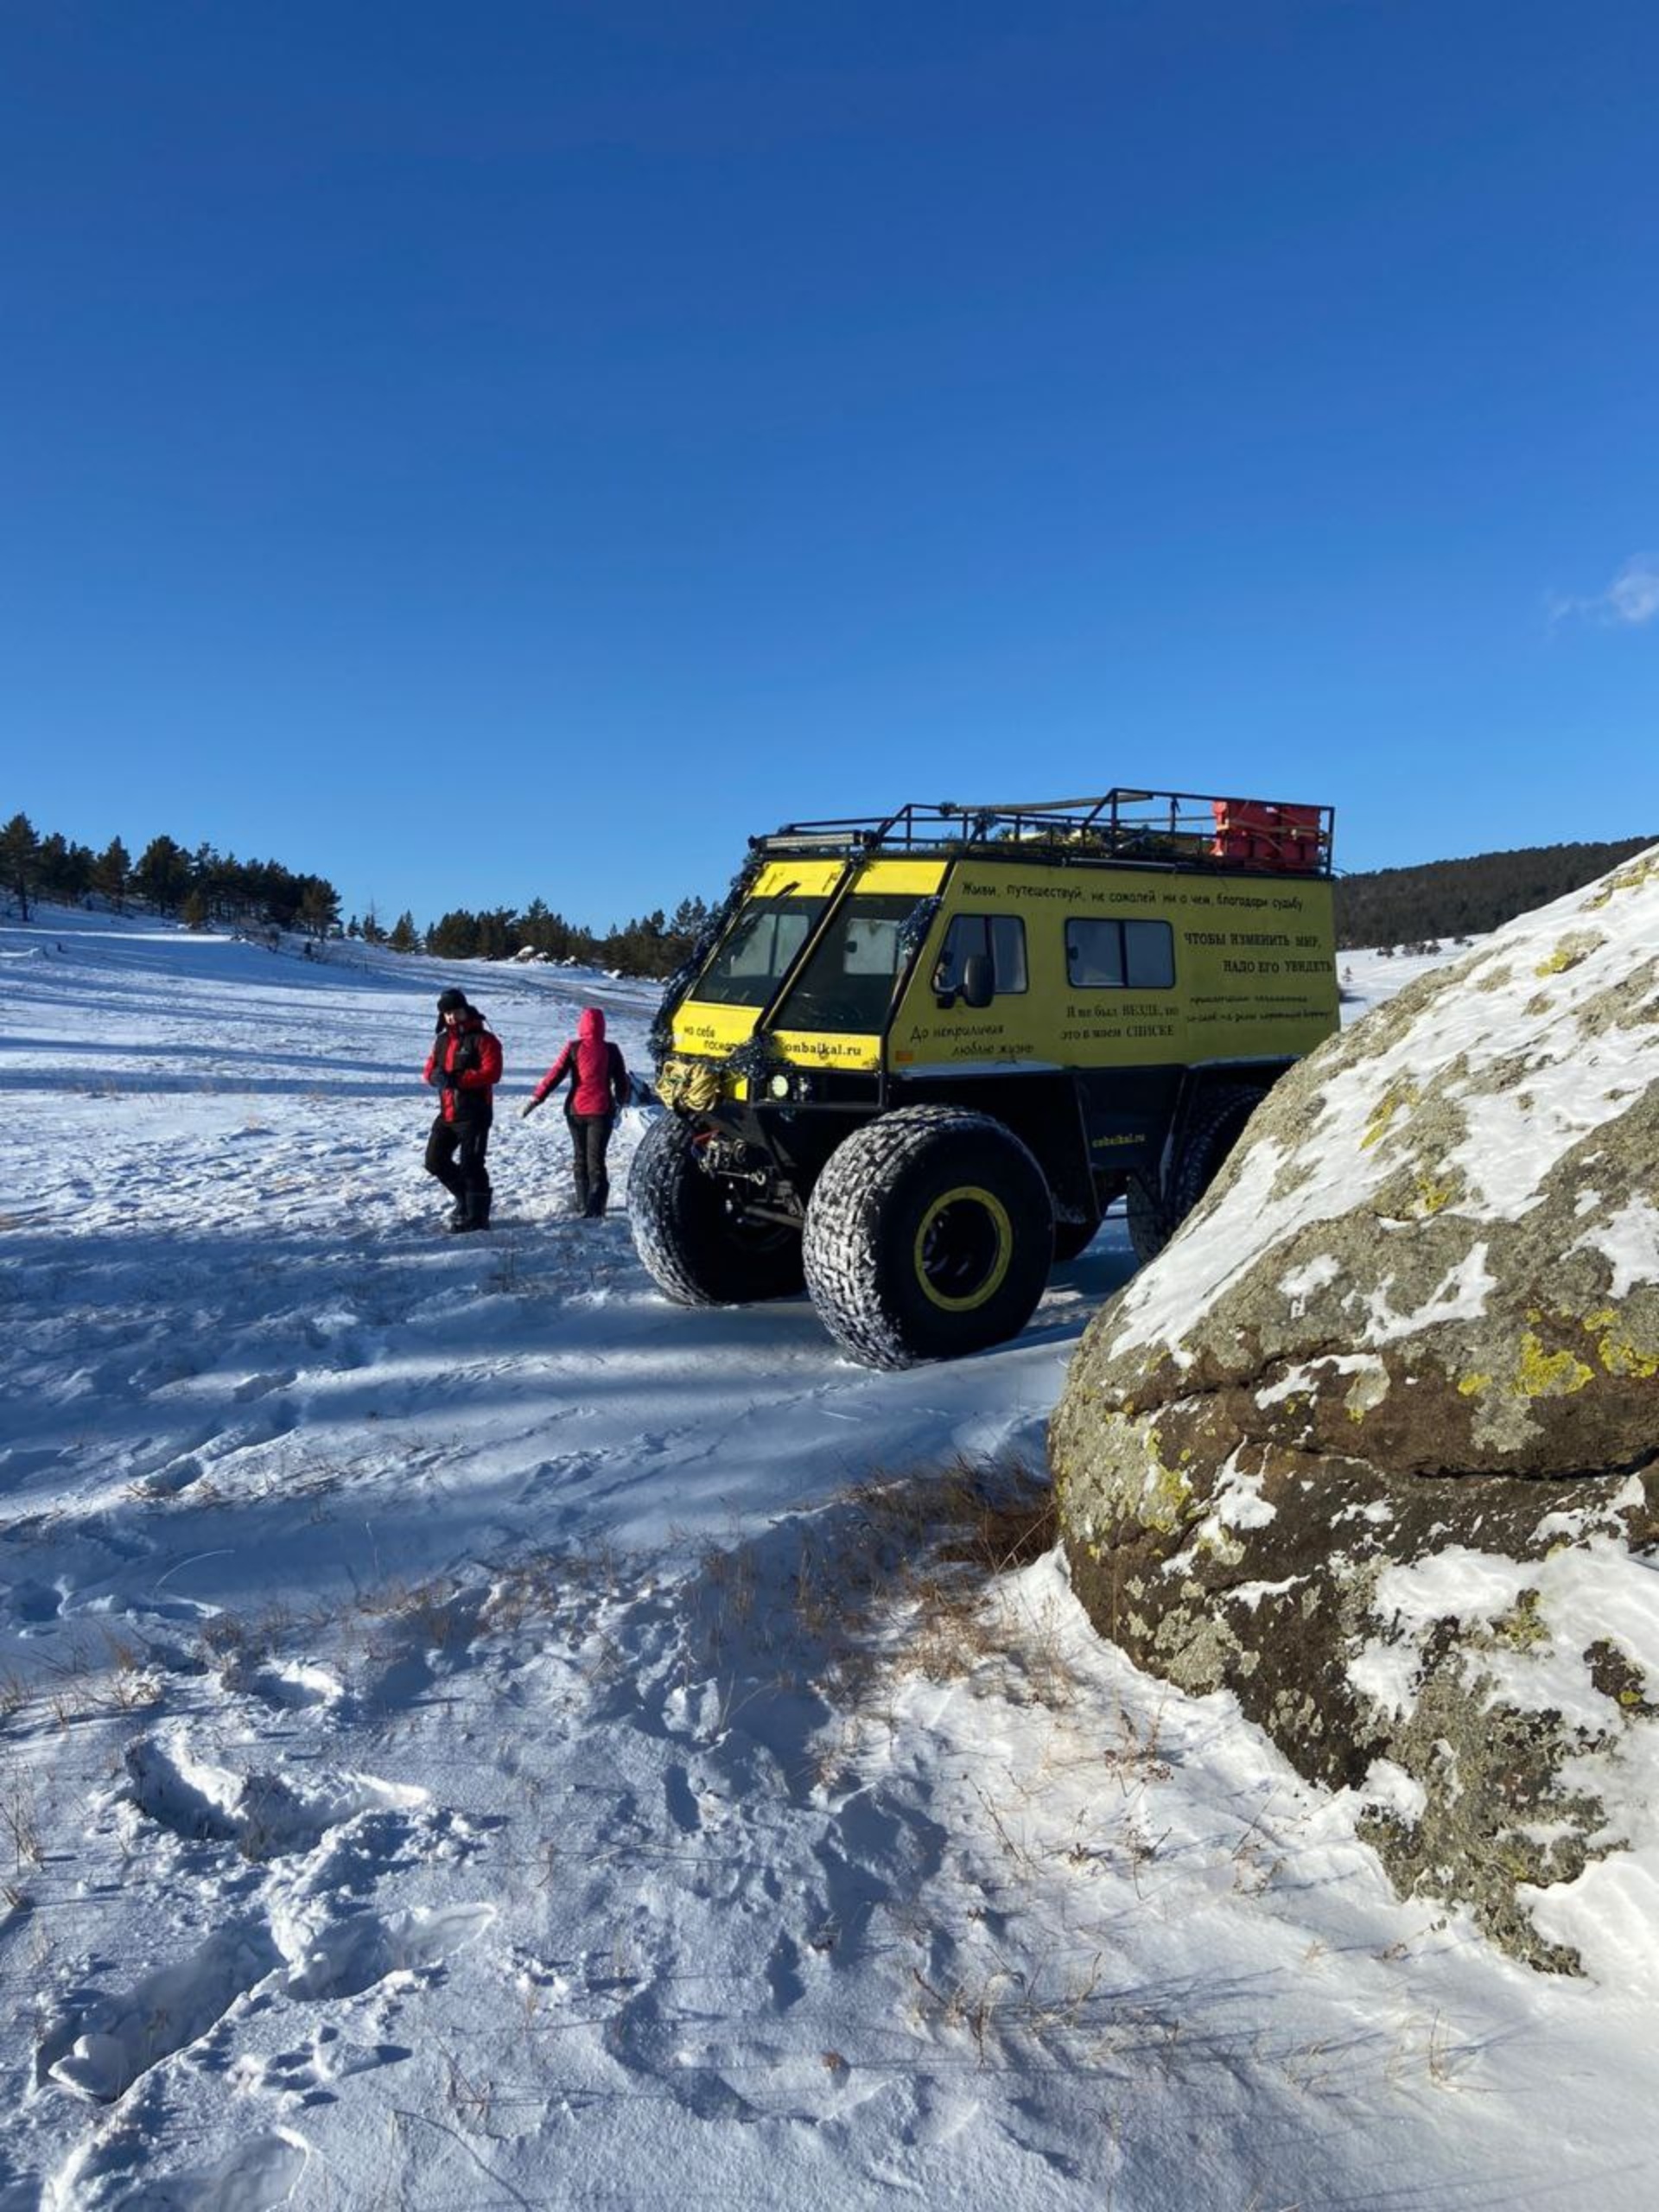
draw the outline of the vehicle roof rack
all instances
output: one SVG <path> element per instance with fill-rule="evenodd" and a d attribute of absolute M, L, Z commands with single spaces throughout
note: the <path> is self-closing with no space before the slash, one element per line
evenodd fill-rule
<path fill-rule="evenodd" d="M 1127 865 L 1321 876 L 1332 874 L 1335 809 L 1328 805 L 1117 787 L 1099 797 L 1001 804 L 909 803 L 887 817 L 850 817 L 785 824 L 772 834 L 751 838 L 751 847 L 775 853 L 862 854 L 874 852 L 995 854 L 1055 863 L 1116 861 Z"/>

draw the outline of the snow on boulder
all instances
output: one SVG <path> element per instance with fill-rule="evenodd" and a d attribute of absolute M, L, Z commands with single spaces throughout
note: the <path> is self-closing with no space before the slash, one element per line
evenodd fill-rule
<path fill-rule="evenodd" d="M 1165 1252 L 1096 1317 L 1072 1363 L 1050 1440 L 1073 1583 L 1097 1626 L 1147 1668 L 1198 1693 L 1228 1687 L 1305 1775 L 1364 1794 L 1366 1829 L 1402 1891 L 1465 1903 L 1493 1938 L 1535 1964 L 1659 1981 L 1659 847 L 1427 975 L 1294 1069 L 1265 1101 L 1214 1186 Z M 1633 1878 L 1654 1909 L 1628 1910 Z"/>

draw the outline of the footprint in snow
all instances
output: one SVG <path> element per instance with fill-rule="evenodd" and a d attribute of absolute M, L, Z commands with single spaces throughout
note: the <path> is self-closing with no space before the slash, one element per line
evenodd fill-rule
<path fill-rule="evenodd" d="M 289 2203 L 309 2162 L 310 2151 L 302 2138 L 286 2129 L 274 2129 L 251 2136 L 239 2143 L 213 2166 L 164 2177 L 156 2175 L 147 2159 L 139 2194 L 122 2196 L 123 2204 L 143 2207 L 143 2212 L 278 2212 Z M 86 2179 L 98 2171 L 96 2158 L 78 2169 L 76 2179 Z M 70 2203 L 67 2195 L 52 2201 Z"/>
<path fill-rule="evenodd" d="M 801 1954 L 795 1942 L 785 1933 L 780 1935 L 773 1948 L 766 1967 L 766 1978 L 772 1992 L 774 2009 L 780 2013 L 788 2011 L 805 1995 L 805 1986 L 799 1971 Z"/>
<path fill-rule="evenodd" d="M 148 1498 L 175 1497 L 200 1478 L 203 1470 L 200 1460 L 193 1455 L 186 1455 L 156 1469 L 136 1480 L 134 1489 Z"/>
<path fill-rule="evenodd" d="M 327 1668 L 302 1662 L 273 1663 L 257 1669 L 237 1684 L 276 1710 L 297 1711 L 340 1706 L 346 1697 L 345 1686 L 338 1675 Z"/>
<path fill-rule="evenodd" d="M 283 2129 L 255 2136 L 235 2148 L 212 2168 L 146 2182 L 141 2199 L 145 2212 L 278 2212 L 289 2203 L 309 2162 L 310 2152 L 301 2138 Z"/>
<path fill-rule="evenodd" d="M 431 1802 L 427 1792 L 354 1771 L 308 1771 L 302 1777 L 277 1770 L 236 1772 L 196 1757 L 182 1723 L 165 1731 L 135 1741 L 125 1753 L 130 1800 L 147 1817 L 185 1840 L 232 1842 L 244 1859 L 257 1863 L 311 1849 L 330 1831 L 365 1813 L 424 1811 Z"/>
<path fill-rule="evenodd" d="M 204 1457 L 216 1461 L 230 1459 L 234 1453 L 265 1444 L 292 1433 L 298 1424 L 298 1417 L 292 1403 L 283 1399 L 269 1405 L 262 1404 L 255 1417 L 226 1428 L 209 1439 L 200 1448 Z"/>
<path fill-rule="evenodd" d="M 213 1441 L 217 1430 L 212 1423 L 194 1423 L 182 1439 L 177 1436 L 159 1444 L 144 1438 L 126 1454 L 125 1478 L 134 1484 L 145 1485 L 166 1475 L 168 1471 L 182 1464 L 196 1465 L 192 1455 Z"/>
<path fill-rule="evenodd" d="M 689 1835 L 698 1832 L 702 1826 L 702 1816 L 685 1769 L 677 1764 L 668 1769 L 664 1777 L 665 1802 L 669 1816 L 682 1833 Z"/>
<path fill-rule="evenodd" d="M 31 1447 L 15 1446 L 0 1449 L 0 1492 L 19 1486 L 31 1475 L 57 1463 L 62 1455 L 58 1447 Z"/>
<path fill-rule="evenodd" d="M 25 1624 L 40 1625 L 57 1620 L 62 1615 L 67 1593 L 61 1586 L 39 1583 L 13 1585 L 8 1594 L 10 1610 L 16 1619 Z"/>
<path fill-rule="evenodd" d="M 307 1932 L 281 1984 L 283 1993 L 292 1999 L 315 2000 L 349 1999 L 363 1993 L 393 1974 L 435 1969 L 480 1937 L 496 1918 L 496 1909 L 486 1903 L 435 1909 L 410 1908 L 384 1916 L 368 1910 Z"/>
<path fill-rule="evenodd" d="M 412 2054 L 408 2046 L 387 2044 L 369 2046 L 349 2040 L 334 2025 L 319 2025 L 308 2047 L 278 2053 L 268 2059 L 248 2056 L 238 2062 L 234 2069 L 235 2085 L 240 2092 L 266 2091 L 276 2094 L 296 2094 L 308 2105 L 335 2101 L 334 2085 L 347 2077 L 406 2061 Z"/>
<path fill-rule="evenodd" d="M 288 1387 L 296 1379 L 296 1370 L 286 1370 L 281 1371 L 257 1373 L 250 1376 L 235 1387 L 231 1395 L 234 1402 L 245 1403 L 270 1395 L 273 1391 Z"/>
<path fill-rule="evenodd" d="M 260 1922 L 248 1921 L 218 1930 L 182 1961 L 146 1977 L 124 1994 L 98 1995 L 48 2032 L 40 2047 L 36 2079 L 42 2084 L 48 2079 L 92 2102 L 112 2103 L 157 2063 L 207 2036 L 235 2003 L 283 1963 L 270 1930 Z"/>

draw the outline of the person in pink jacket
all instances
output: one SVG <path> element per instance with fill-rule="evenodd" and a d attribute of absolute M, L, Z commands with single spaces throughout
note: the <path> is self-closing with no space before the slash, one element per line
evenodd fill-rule
<path fill-rule="evenodd" d="M 604 1013 L 596 1007 L 583 1007 L 579 1016 L 576 1037 L 569 1042 L 520 1110 L 521 1118 L 531 1114 L 568 1076 L 571 1085 L 564 1109 L 572 1139 L 576 1213 L 590 1217 L 603 1216 L 609 1192 L 606 1156 L 618 1108 L 629 1102 L 631 1083 L 620 1049 L 606 1039 Z"/>

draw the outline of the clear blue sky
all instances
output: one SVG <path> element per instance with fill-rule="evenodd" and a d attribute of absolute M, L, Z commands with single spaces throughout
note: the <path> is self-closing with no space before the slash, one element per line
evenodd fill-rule
<path fill-rule="evenodd" d="M 8 0 L 0 23 L 0 808 L 93 844 L 168 834 L 331 876 L 351 911 L 549 904 L 592 925 L 725 887 L 749 830 L 923 798 L 1039 799 L 1142 783 L 1334 802 L 1341 862 L 1370 868 L 1518 844 L 1659 832 L 1659 12 L 1644 0 L 1179 4 L 502 0 L 482 9 L 403 0 Z"/>

